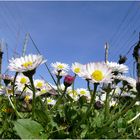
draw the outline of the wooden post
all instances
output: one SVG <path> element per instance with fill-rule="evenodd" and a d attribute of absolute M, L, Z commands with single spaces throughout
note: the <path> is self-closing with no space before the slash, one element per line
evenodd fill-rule
<path fill-rule="evenodd" d="M 138 57 L 137 68 L 137 75 L 138 81 L 140 84 L 140 56 Z"/>
<path fill-rule="evenodd" d="M 108 52 L 109 46 L 107 42 L 105 44 L 105 63 L 107 63 L 108 59 Z"/>
<path fill-rule="evenodd" d="M 136 87 L 138 92 L 140 92 L 140 33 L 139 35 L 139 40 L 138 44 L 134 47 L 133 56 L 135 58 L 137 66 L 137 82 Z"/>

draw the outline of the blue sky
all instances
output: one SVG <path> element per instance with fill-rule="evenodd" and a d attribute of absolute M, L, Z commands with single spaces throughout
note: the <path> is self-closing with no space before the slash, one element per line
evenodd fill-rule
<path fill-rule="evenodd" d="M 2 71 L 4 72 L 7 67 L 7 59 L 13 56 L 15 49 L 17 53 L 21 54 L 22 49 L 25 36 L 26 32 L 29 32 L 37 45 L 42 54 L 48 61 L 48 65 L 50 66 L 50 63 L 58 61 L 66 63 L 70 65 L 74 62 L 79 62 L 84 64 L 89 62 L 98 61 L 104 61 L 104 48 L 105 42 L 108 42 L 110 46 L 109 53 L 109 61 L 117 61 L 120 53 L 125 54 L 129 49 L 131 45 L 138 41 L 138 36 L 140 24 L 140 2 L 131 2 L 133 1 L 125 2 L 120 1 L 112 2 L 114 1 L 105 2 L 107 1 L 102 2 L 88 1 L 90 2 L 78 1 L 79 2 L 72 1 L 50 2 L 46 1 L 40 2 L 32 2 L 34 1 L 26 2 L 22 2 L 0 2 L 0 18 L 1 16 L 0 25 L 0 37 L 3 38 L 8 45 L 8 58 L 6 48 L 4 48 L 3 67 Z M 40 66 L 37 72 L 37 77 L 42 74 L 47 81 L 52 81 L 44 66 Z M 27 47 L 27 54 L 32 53 L 38 53 L 30 40 Z M 130 68 L 130 75 L 132 75 L 133 58 L 131 57 L 132 51 L 128 55 L 128 62 L 126 63 Z M 85 86 L 84 80 L 78 80 L 77 86 Z"/>

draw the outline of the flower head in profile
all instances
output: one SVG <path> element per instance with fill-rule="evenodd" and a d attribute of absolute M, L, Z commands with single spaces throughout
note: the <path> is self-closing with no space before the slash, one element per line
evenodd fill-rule
<path fill-rule="evenodd" d="M 112 72 L 117 73 L 127 73 L 128 71 L 128 67 L 127 66 L 123 64 L 119 64 L 115 62 L 107 62 L 107 64 L 112 70 Z"/>
<path fill-rule="evenodd" d="M 57 76 L 58 76 L 62 77 L 67 75 L 68 73 L 66 71 L 62 70 L 61 72 L 56 70 L 55 69 L 52 73 L 56 75 Z"/>
<path fill-rule="evenodd" d="M 112 81 L 112 71 L 105 63 L 101 62 L 102 63 L 98 62 L 96 63 L 88 63 L 86 66 L 85 72 L 86 74 L 84 75 L 87 75 L 87 78 L 90 79 L 91 82 L 94 83 L 111 83 Z"/>
<path fill-rule="evenodd" d="M 13 82 L 13 77 L 5 74 L 1 74 L 3 75 L 0 75 L 0 77 L 4 82 L 6 86 L 12 82 Z"/>
<path fill-rule="evenodd" d="M 9 67 L 8 65 L 9 70 L 17 72 L 26 72 L 34 70 L 41 64 L 45 63 L 47 61 L 45 60 L 44 60 L 42 55 L 34 55 L 31 54 L 27 55 L 23 57 L 17 58 L 13 58 L 10 60 L 9 61 Z"/>
<path fill-rule="evenodd" d="M 69 68 L 68 64 L 63 63 L 59 62 L 55 62 L 57 63 L 51 63 L 51 65 L 55 71 L 64 71 L 62 70 L 67 71 L 69 70 Z"/>
<path fill-rule="evenodd" d="M 74 64 L 73 62 L 71 69 L 75 74 L 80 75 L 81 73 L 81 71 L 83 67 L 83 65 L 77 62 L 75 62 Z"/>
<path fill-rule="evenodd" d="M 118 75 L 120 76 L 114 76 L 113 78 L 121 81 L 126 85 L 128 86 L 128 89 L 129 87 L 132 91 L 136 91 L 136 80 L 130 77 L 122 75 Z"/>

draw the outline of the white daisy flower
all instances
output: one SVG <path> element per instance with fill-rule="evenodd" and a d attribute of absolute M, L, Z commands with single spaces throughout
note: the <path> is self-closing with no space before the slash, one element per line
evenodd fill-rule
<path fill-rule="evenodd" d="M 55 89 L 54 91 L 51 87 L 45 86 L 43 87 L 38 91 L 36 92 L 36 96 L 38 96 L 48 93 L 52 94 L 56 94 Z"/>
<path fill-rule="evenodd" d="M 86 72 L 84 73 L 88 73 L 87 78 L 88 78 L 90 79 L 92 83 L 111 83 L 112 81 L 112 71 L 105 63 L 101 63 L 99 62 L 97 63 L 88 63 L 86 66 Z"/>
<path fill-rule="evenodd" d="M 136 101 L 135 105 L 138 106 L 140 105 L 140 101 Z"/>
<path fill-rule="evenodd" d="M 63 70 L 60 72 L 56 70 L 55 69 L 52 73 L 56 75 L 56 76 L 60 75 L 58 76 L 65 76 L 69 74 L 67 72 Z"/>
<path fill-rule="evenodd" d="M 71 69 L 75 74 L 80 75 L 83 67 L 83 65 L 77 62 L 75 62 L 74 64 L 73 62 Z"/>
<path fill-rule="evenodd" d="M 68 94 L 74 101 L 78 101 L 79 97 L 77 91 L 75 90 L 73 91 L 72 89 L 68 89 L 67 92 Z"/>
<path fill-rule="evenodd" d="M 61 70 L 68 71 L 69 69 L 69 68 L 68 64 L 63 63 L 59 62 L 55 62 L 57 63 L 51 63 L 52 68 L 53 67 L 55 71 L 63 71 Z"/>
<path fill-rule="evenodd" d="M 136 80 L 132 78 L 127 76 L 120 75 L 118 76 L 113 76 L 114 79 L 117 79 L 122 81 L 126 81 L 129 85 L 130 86 L 134 88 L 136 88 Z"/>
<path fill-rule="evenodd" d="M 1 86 L 0 89 L 0 95 L 5 95 L 6 93 L 5 87 L 3 86 Z"/>
<path fill-rule="evenodd" d="M 21 73 L 17 76 L 16 80 L 16 84 L 21 84 L 22 85 L 29 84 L 29 79 Z"/>
<path fill-rule="evenodd" d="M 24 92 L 25 93 L 21 95 L 24 97 L 28 96 L 27 97 L 31 100 L 33 99 L 33 93 L 31 89 L 27 88 Z"/>
<path fill-rule="evenodd" d="M 9 97 L 10 96 L 12 96 L 13 94 L 13 86 L 7 86 L 6 89 L 3 85 L 1 88 L 0 86 L 0 95 L 5 95 L 6 97 L 8 92 Z M 20 92 L 16 90 L 15 91 L 14 95 L 15 94 L 15 95 L 20 94 Z M 7 92 L 6 91 L 7 88 Z"/>
<path fill-rule="evenodd" d="M 109 102 L 110 107 L 113 106 L 117 106 L 118 102 L 117 104 L 116 101 L 112 100 Z"/>
<path fill-rule="evenodd" d="M 91 80 L 91 76 L 87 69 L 87 64 L 86 64 L 82 66 L 80 74 L 77 75 L 82 78 L 87 80 Z"/>
<path fill-rule="evenodd" d="M 46 82 L 44 80 L 36 79 L 35 81 L 34 79 L 34 84 L 35 88 L 40 89 L 44 88 L 46 86 Z"/>
<path fill-rule="evenodd" d="M 80 96 L 85 96 L 89 98 L 90 97 L 90 93 L 87 89 L 81 88 L 79 88 L 76 90 L 79 96 L 82 97 Z"/>
<path fill-rule="evenodd" d="M 0 77 L 3 81 L 6 86 L 11 85 L 14 79 L 13 76 L 7 75 L 8 74 L 4 74 L 0 75 Z"/>
<path fill-rule="evenodd" d="M 64 84 L 60 84 L 59 86 L 59 90 L 60 88 L 63 92 L 65 88 Z M 51 85 L 54 90 L 57 90 L 57 86 L 53 85 Z M 71 90 L 72 88 L 73 87 L 68 87 L 67 90 Z"/>
<path fill-rule="evenodd" d="M 29 81 L 28 77 L 25 76 L 21 73 L 17 76 L 15 84 L 17 86 L 17 90 L 22 91 L 23 91 L 23 90 L 25 87 L 25 85 L 29 85 Z"/>
<path fill-rule="evenodd" d="M 50 105 L 55 105 L 56 104 L 56 100 L 53 99 L 49 97 L 47 99 L 47 104 Z"/>
<path fill-rule="evenodd" d="M 34 70 L 41 64 L 45 63 L 46 61 L 47 60 L 43 60 L 43 56 L 41 55 L 35 55 L 29 54 L 31 55 L 26 55 L 25 57 L 15 58 L 11 58 L 13 59 L 9 60 L 9 67 L 8 65 L 9 70 L 19 72 L 25 72 L 29 71 Z"/>
<path fill-rule="evenodd" d="M 135 98 L 137 96 L 135 95 L 130 94 L 132 93 L 123 92 L 125 93 L 121 94 L 121 97 L 128 97 Z"/>
<path fill-rule="evenodd" d="M 112 72 L 125 73 L 129 72 L 128 71 L 128 67 L 127 66 L 123 64 L 119 64 L 115 62 L 107 62 L 107 65 L 110 66 L 108 67 L 112 69 Z"/>

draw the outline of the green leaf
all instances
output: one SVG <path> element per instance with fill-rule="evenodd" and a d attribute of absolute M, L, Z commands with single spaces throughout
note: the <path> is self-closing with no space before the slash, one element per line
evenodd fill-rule
<path fill-rule="evenodd" d="M 37 122 L 29 119 L 18 119 L 14 124 L 14 128 L 19 136 L 23 139 L 37 139 L 41 138 L 41 131 L 43 131 L 43 127 Z"/>
<path fill-rule="evenodd" d="M 48 115 L 44 112 L 41 110 L 35 110 L 35 114 L 37 118 L 38 121 L 43 123 L 44 125 L 50 121 Z"/>

